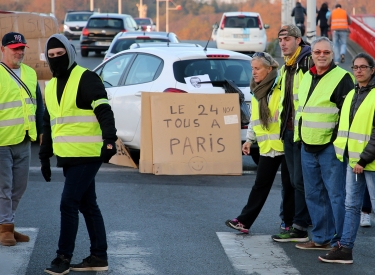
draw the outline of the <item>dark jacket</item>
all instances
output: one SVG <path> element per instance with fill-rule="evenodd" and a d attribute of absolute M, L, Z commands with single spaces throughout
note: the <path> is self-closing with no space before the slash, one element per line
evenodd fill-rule
<path fill-rule="evenodd" d="M 360 88 L 358 84 L 355 87 L 355 93 L 352 100 L 351 105 L 349 119 L 349 125 L 351 125 L 355 115 L 359 107 L 365 99 L 372 89 L 375 89 L 375 76 L 374 74 L 369 83 L 364 87 Z M 375 160 L 375 114 L 372 114 L 373 126 L 372 132 L 368 143 L 360 155 L 360 159 L 357 163 L 363 167 Z M 347 154 L 347 149 L 346 152 Z"/>
<path fill-rule="evenodd" d="M 283 111 L 280 115 L 281 124 L 280 127 L 280 135 L 281 139 L 284 139 L 284 134 L 286 129 L 294 131 L 294 120 L 293 118 L 295 114 L 293 104 L 293 84 L 295 75 L 299 73 L 302 70 L 303 73 L 307 72 L 313 64 L 311 57 L 311 47 L 307 45 L 303 45 L 300 53 L 297 58 L 296 63 L 292 66 L 285 66 L 286 74 L 286 78 L 281 80 L 286 82 L 285 83 L 284 99 L 282 103 L 283 107 Z"/>
<path fill-rule="evenodd" d="M 304 15 L 307 15 L 306 10 L 301 4 L 302 3 L 297 2 L 295 7 L 293 8 L 291 16 L 293 17 L 294 15 L 295 19 L 295 23 L 301 23 L 303 24 L 305 19 Z"/>
<path fill-rule="evenodd" d="M 328 25 L 328 21 L 326 15 L 328 11 L 328 9 L 322 9 L 324 8 L 320 9 L 316 18 L 316 24 L 317 26 L 320 21 L 320 25 L 319 26 L 323 28 L 326 27 L 330 26 Z"/>
<path fill-rule="evenodd" d="M 334 90 L 331 96 L 330 101 L 335 104 L 338 109 L 340 114 L 343 103 L 347 94 L 354 88 L 354 83 L 348 71 L 344 76 Z M 332 62 L 330 68 L 324 73 L 322 75 L 318 75 L 315 66 L 311 68 L 309 72 L 312 76 L 312 80 L 306 102 L 308 101 L 315 88 L 323 77 L 333 69 L 337 66 Z M 304 143 L 302 137 L 301 139 L 304 145 L 305 151 L 311 153 L 316 153 L 321 151 L 330 145 L 337 137 L 338 122 L 332 134 L 331 141 L 326 144 L 320 145 L 311 145 Z M 301 132 L 300 134 L 301 128 L 302 118 L 300 118 L 299 122 L 299 136 L 301 137 Z"/>
<path fill-rule="evenodd" d="M 107 100 L 107 93 L 101 80 L 97 74 L 87 69 L 82 75 L 78 88 L 76 103 L 78 108 L 88 110 L 92 110 L 91 103 L 96 100 L 105 98 Z M 100 125 L 103 140 L 109 140 L 116 141 L 117 139 L 113 113 L 109 104 L 102 104 L 95 108 L 94 112 Z M 50 117 L 47 107 L 44 113 L 43 121 L 44 119 L 44 129 L 43 142 L 40 149 L 39 156 L 41 160 L 50 158 L 53 154 L 51 132 Z M 57 156 L 57 167 L 72 166 L 92 162 L 100 161 L 101 157 L 61 157 Z M 63 77 L 59 77 L 57 81 L 57 95 L 59 104 L 67 81 L 73 68 L 78 64 L 74 63 L 72 67 L 68 70 L 68 74 Z"/>

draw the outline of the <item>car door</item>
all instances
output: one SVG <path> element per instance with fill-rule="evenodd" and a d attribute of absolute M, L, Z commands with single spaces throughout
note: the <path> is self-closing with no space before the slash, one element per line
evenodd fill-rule
<path fill-rule="evenodd" d="M 113 99 L 112 105 L 115 117 L 117 132 L 118 135 L 127 146 L 139 149 L 139 131 L 138 126 L 140 122 L 141 112 L 141 93 L 145 91 L 151 91 L 154 79 L 157 77 L 158 69 L 162 63 L 162 59 L 153 55 L 145 54 L 138 54 L 132 63 L 123 81 L 122 86 L 117 89 Z M 135 136 L 137 136 L 137 140 L 133 140 Z"/>

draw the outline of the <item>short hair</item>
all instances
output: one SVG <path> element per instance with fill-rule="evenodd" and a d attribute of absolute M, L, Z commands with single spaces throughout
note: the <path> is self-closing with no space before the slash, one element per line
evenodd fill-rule
<path fill-rule="evenodd" d="M 341 8 L 342 7 L 341 4 L 336 4 L 335 8 L 336 7 L 337 8 Z"/>
<path fill-rule="evenodd" d="M 329 43 L 330 46 L 332 51 L 334 50 L 334 46 L 333 42 L 326 37 L 320 37 L 318 38 L 311 43 L 311 48 L 312 50 L 317 43 L 325 41 L 325 42 Z"/>
<path fill-rule="evenodd" d="M 373 58 L 368 54 L 363 52 L 358 54 L 353 58 L 352 63 L 353 66 L 355 61 L 355 60 L 359 58 L 364 58 L 367 62 L 370 67 L 375 67 L 375 62 Z"/>

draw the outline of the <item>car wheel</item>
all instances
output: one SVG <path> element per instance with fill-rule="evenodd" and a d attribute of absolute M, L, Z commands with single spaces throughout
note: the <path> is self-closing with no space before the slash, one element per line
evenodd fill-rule
<path fill-rule="evenodd" d="M 81 49 L 81 56 L 84 57 L 88 57 L 88 52 L 89 54 L 88 50 L 85 50 Z"/>

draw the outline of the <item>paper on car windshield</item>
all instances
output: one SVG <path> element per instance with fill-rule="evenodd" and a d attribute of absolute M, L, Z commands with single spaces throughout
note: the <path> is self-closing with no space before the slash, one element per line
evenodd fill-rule
<path fill-rule="evenodd" d="M 213 87 L 211 83 L 200 83 L 198 82 L 211 81 L 208 74 L 203 74 L 205 75 L 198 75 L 190 77 L 186 77 L 184 78 L 186 83 L 188 87 L 188 89 L 197 89 L 195 90 L 209 88 Z"/>

